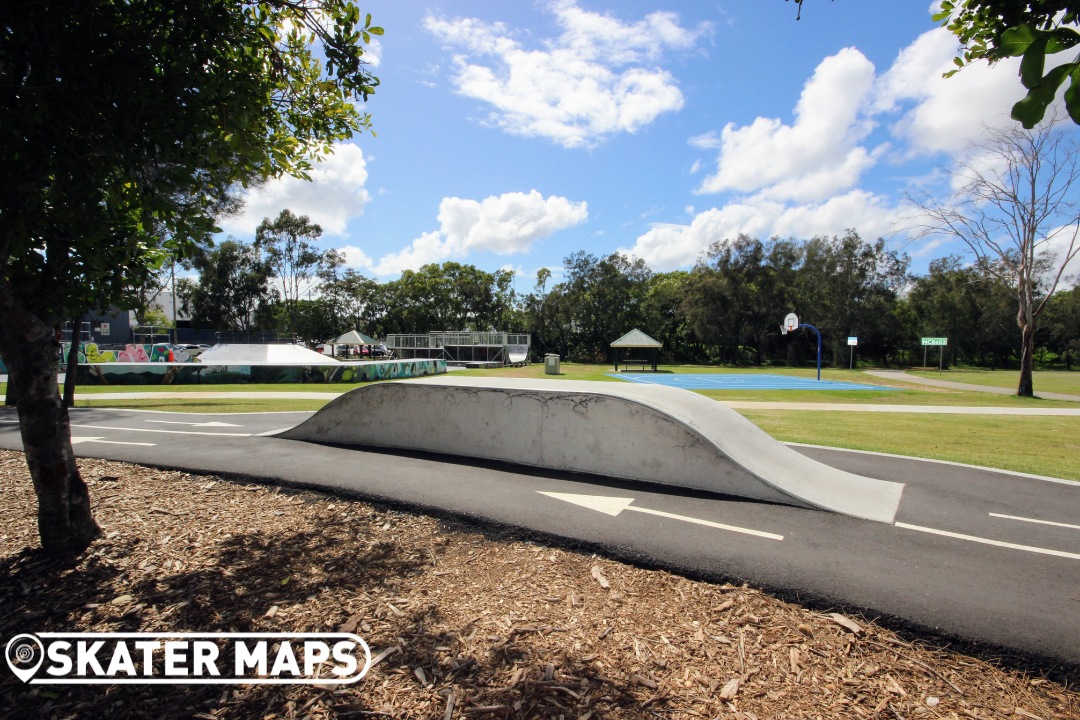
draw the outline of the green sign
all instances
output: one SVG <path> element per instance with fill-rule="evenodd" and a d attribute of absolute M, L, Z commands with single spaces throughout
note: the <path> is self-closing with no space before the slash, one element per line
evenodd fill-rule
<path fill-rule="evenodd" d="M 934 337 L 924 337 L 920 339 L 923 346 L 947 346 L 947 338 L 943 337 L 938 338 Z"/>

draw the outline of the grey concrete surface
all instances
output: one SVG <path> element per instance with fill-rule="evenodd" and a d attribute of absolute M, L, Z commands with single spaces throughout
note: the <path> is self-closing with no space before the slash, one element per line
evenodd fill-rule
<path fill-rule="evenodd" d="M 302 424 L 282 434 L 285 439 L 363 447 L 394 448 L 492 460 L 552 470 L 650 482 L 753 499 L 824 509 L 866 519 L 892 523 L 903 491 L 902 484 L 858 476 L 809 459 L 782 444 L 737 413 L 698 394 L 659 385 L 578 381 L 454 376 L 381 383 L 362 387 L 339 397 Z"/>

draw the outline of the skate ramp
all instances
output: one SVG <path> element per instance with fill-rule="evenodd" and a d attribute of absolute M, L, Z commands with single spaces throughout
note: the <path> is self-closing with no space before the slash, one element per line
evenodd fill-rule
<path fill-rule="evenodd" d="M 695 393 L 670 387 L 606 382 L 496 378 L 440 377 L 367 385 L 339 397 L 303 423 L 277 437 L 350 446 L 401 449 L 500 461 L 529 466 L 648 482 L 833 511 L 874 521 L 893 522 L 904 485 L 846 473 L 808 458 L 787 447 L 729 408 Z"/>
<path fill-rule="evenodd" d="M 337 359 L 298 345 L 288 344 L 217 344 L 199 355 L 199 362 L 203 364 L 226 365 L 265 364 L 297 365 L 310 364 L 326 365 L 339 363 Z"/>

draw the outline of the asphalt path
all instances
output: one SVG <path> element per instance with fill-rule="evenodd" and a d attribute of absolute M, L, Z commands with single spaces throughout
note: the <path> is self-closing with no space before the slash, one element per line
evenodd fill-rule
<path fill-rule="evenodd" d="M 842 470 L 907 484 L 895 524 L 876 523 L 825 512 L 604 479 L 449 458 L 332 447 L 276 438 L 272 435 L 301 422 L 312 413 L 182 414 L 100 408 L 74 408 L 71 412 L 73 444 L 78 455 L 313 487 L 523 530 L 542 537 L 559 538 L 621 558 L 709 579 L 742 581 L 796 598 L 850 610 L 960 641 L 986 654 L 1005 653 L 1063 665 L 1074 672 L 1080 667 L 1080 484 L 914 459 L 809 447 L 795 449 Z M 0 412 L 0 448 L 21 449 L 16 416 L 7 407 Z"/>

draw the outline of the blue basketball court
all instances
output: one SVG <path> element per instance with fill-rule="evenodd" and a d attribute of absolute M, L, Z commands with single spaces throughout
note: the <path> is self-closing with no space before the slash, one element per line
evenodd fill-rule
<path fill-rule="evenodd" d="M 608 376 L 632 382 L 662 385 L 690 390 L 863 390 L 872 391 L 895 390 L 898 388 L 857 383 L 840 382 L 782 375 L 760 374 L 671 374 L 649 373 L 645 374 L 609 373 Z"/>

